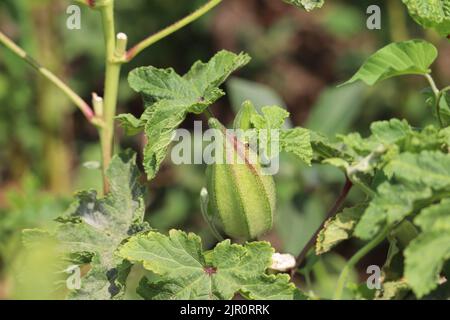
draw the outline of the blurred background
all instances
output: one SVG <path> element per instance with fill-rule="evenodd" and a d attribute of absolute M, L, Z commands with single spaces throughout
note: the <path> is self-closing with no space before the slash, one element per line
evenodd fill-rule
<path fill-rule="evenodd" d="M 422 37 L 438 46 L 440 54 L 432 72 L 439 86 L 450 83 L 450 44 L 431 31 L 424 32 L 411 19 L 401 1 L 328 0 L 322 10 L 307 13 L 277 0 L 226 0 L 220 6 L 198 21 L 155 45 L 123 68 L 119 97 L 119 112 L 129 112 L 139 116 L 143 110 L 141 98 L 128 87 L 126 79 L 129 71 L 138 66 L 174 67 L 179 73 L 185 73 L 197 59 L 207 60 L 218 50 L 245 51 L 253 57 L 252 62 L 228 81 L 225 88 L 228 95 L 213 106 L 213 112 L 228 125 L 243 101 L 249 98 L 258 106 L 277 104 L 284 107 L 291 113 L 293 125 L 306 127 L 330 135 L 355 131 L 366 134 L 372 121 L 395 117 L 407 119 L 413 126 L 421 127 L 432 121 L 422 90 L 427 85 L 422 78 L 406 77 L 385 81 L 373 88 L 358 84 L 339 88 L 335 86 L 349 78 L 369 55 L 390 42 Z M 4 48 L 0 46 L 0 298 L 60 298 L 53 288 L 46 286 L 45 269 L 40 267 L 44 260 L 48 265 L 51 248 L 32 254 L 23 252 L 20 239 L 23 228 L 52 227 L 53 219 L 65 211 L 77 189 L 101 189 L 100 152 L 96 131 L 58 90 Z M 88 102 L 92 91 L 102 93 L 104 68 L 102 31 L 98 13 L 82 7 L 80 31 L 66 29 L 68 0 L 1 0 L 0 5 L 0 29 L 23 47 L 28 53 L 66 81 Z M 284 156 L 277 177 L 278 195 L 277 224 L 266 238 L 280 251 L 297 255 L 318 226 L 344 184 L 344 176 L 337 170 L 326 166 L 314 165 L 308 168 L 292 157 Z M 147 219 L 153 227 L 165 232 L 173 227 L 201 234 L 207 248 L 215 243 L 201 216 L 198 195 L 204 184 L 204 167 L 200 165 L 174 166 L 167 160 L 156 179 L 148 183 Z M 181 1 L 177 0 L 116 0 L 116 18 L 118 31 L 127 33 L 131 44 L 179 19 L 204 3 L 200 0 Z M 309 259 L 306 267 L 308 274 L 303 285 L 323 297 L 329 297 L 333 291 L 338 273 L 359 244 L 353 241 L 340 244 L 335 251 L 317 259 Z M 382 29 L 369 31 L 366 26 L 366 8 L 377 3 L 382 9 Z M 142 137 L 127 137 L 117 128 L 117 149 L 130 147 L 141 152 L 143 144 Z M 362 261 L 361 265 L 383 263 L 387 248 L 379 248 L 370 258 L 374 261 Z M 351 274 L 354 281 L 366 276 L 361 267 Z M 357 191 L 352 191 L 347 204 L 363 196 Z M 182 126 L 189 129 L 198 118 L 189 117 Z M 22 271 L 24 264 L 35 273 Z M 135 297 L 130 290 L 129 298 Z"/>

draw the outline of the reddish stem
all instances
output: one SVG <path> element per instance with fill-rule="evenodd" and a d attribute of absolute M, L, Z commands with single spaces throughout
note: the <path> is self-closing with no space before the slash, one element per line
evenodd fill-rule
<path fill-rule="evenodd" d="M 309 251 L 316 241 L 318 235 L 324 226 L 326 221 L 331 218 L 335 216 L 345 200 L 347 196 L 353 185 L 353 184 L 347 176 L 346 181 L 344 186 L 334 204 L 330 210 L 327 213 L 325 218 L 321 224 L 309 240 L 302 250 L 298 256 L 296 260 L 296 264 L 291 270 L 291 277 L 294 277 L 295 273 L 297 269 L 301 264 Z"/>

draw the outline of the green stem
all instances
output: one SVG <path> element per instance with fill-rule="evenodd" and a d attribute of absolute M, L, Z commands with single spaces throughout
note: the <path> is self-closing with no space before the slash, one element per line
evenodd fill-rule
<path fill-rule="evenodd" d="M 357 177 L 354 175 L 349 175 L 349 178 L 352 183 L 359 188 L 370 198 L 374 198 L 376 194 L 376 193 L 372 188 L 363 182 Z"/>
<path fill-rule="evenodd" d="M 440 102 L 442 97 L 446 91 L 450 90 L 450 85 L 445 88 L 441 90 L 438 89 L 433 79 L 430 74 L 425 74 L 425 77 L 428 81 L 435 96 L 435 103 L 434 107 L 438 121 L 439 124 L 442 129 L 444 126 L 440 112 Z"/>
<path fill-rule="evenodd" d="M 67 85 L 59 78 L 50 71 L 41 65 L 35 60 L 31 57 L 21 48 L 17 45 L 9 38 L 5 34 L 0 31 L 0 42 L 7 48 L 16 55 L 22 59 L 53 84 L 63 92 L 81 111 L 84 115 L 88 121 L 95 125 L 100 126 L 102 125 L 101 121 L 95 115 L 93 111 L 89 105 Z"/>
<path fill-rule="evenodd" d="M 450 91 L 450 86 L 448 86 L 444 88 L 440 91 L 444 93 L 445 92 Z"/>
<path fill-rule="evenodd" d="M 118 96 L 119 82 L 121 66 L 121 62 L 117 61 L 116 43 L 116 39 L 114 17 L 114 2 L 112 1 L 106 5 L 100 8 L 99 8 L 101 15 L 105 40 L 106 56 L 106 67 L 103 110 L 103 117 L 104 125 L 100 131 L 100 138 L 102 153 L 102 161 L 103 177 L 104 193 L 109 192 L 109 185 L 106 176 L 106 172 L 113 154 L 114 136 L 114 121 L 116 110 Z M 118 39 L 120 40 L 123 34 L 119 34 Z M 118 41 L 120 44 L 122 41 Z"/>
<path fill-rule="evenodd" d="M 426 74 L 424 75 L 425 77 L 428 81 L 435 96 L 437 96 L 439 94 L 439 90 L 436 85 L 433 78 L 432 78 L 430 74 Z"/>
<path fill-rule="evenodd" d="M 390 228 L 386 226 L 376 237 L 369 242 L 356 253 L 354 254 L 344 267 L 339 277 L 333 299 L 336 300 L 341 300 L 343 292 L 349 274 L 352 268 L 367 254 L 384 240 L 389 232 Z"/>
<path fill-rule="evenodd" d="M 140 42 L 128 51 L 125 58 L 127 62 L 131 61 L 132 59 L 145 49 L 182 28 L 189 24 L 193 22 L 208 12 L 219 4 L 223 0 L 210 0 L 210 1 L 189 15 L 182 19 L 169 26 L 158 32 L 152 35 Z"/>

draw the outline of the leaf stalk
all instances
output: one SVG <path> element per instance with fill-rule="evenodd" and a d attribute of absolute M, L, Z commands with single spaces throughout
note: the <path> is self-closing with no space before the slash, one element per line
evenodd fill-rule
<path fill-rule="evenodd" d="M 89 122 L 95 125 L 100 127 L 103 125 L 101 119 L 96 116 L 91 108 L 87 102 L 86 102 L 58 77 L 49 70 L 44 67 L 38 62 L 31 57 L 20 47 L 16 44 L 8 37 L 4 33 L 0 31 L 0 42 L 8 49 L 17 56 L 23 60 L 33 68 L 44 77 L 58 88 L 77 106 Z"/>
<path fill-rule="evenodd" d="M 342 270 L 338 280 L 333 299 L 336 300 L 341 300 L 343 292 L 349 274 L 351 269 L 367 254 L 377 246 L 385 239 L 391 229 L 387 225 L 378 235 L 364 246 L 358 251 L 348 260 L 346 264 Z"/>

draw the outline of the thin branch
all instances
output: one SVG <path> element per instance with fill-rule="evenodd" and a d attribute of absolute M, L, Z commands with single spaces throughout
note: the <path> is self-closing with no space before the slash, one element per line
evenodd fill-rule
<path fill-rule="evenodd" d="M 67 85 L 59 78 L 50 71 L 42 66 L 25 52 L 24 50 L 17 45 L 9 38 L 5 34 L 0 31 L 0 42 L 7 48 L 16 55 L 22 59 L 32 67 L 38 72 L 62 91 L 81 111 L 90 123 L 98 126 L 102 126 L 102 121 L 95 116 L 94 112 L 88 104 Z"/>
<path fill-rule="evenodd" d="M 343 268 L 339 277 L 333 299 L 335 300 L 339 300 L 342 298 L 342 294 L 350 271 L 362 258 L 383 241 L 389 233 L 390 229 L 389 227 L 385 227 L 378 235 L 364 246 L 357 252 L 353 255 Z"/>
<path fill-rule="evenodd" d="M 433 79 L 430 74 L 426 74 L 424 75 L 425 77 L 428 81 L 435 96 L 437 96 L 439 94 L 439 90 L 436 85 Z"/>
<path fill-rule="evenodd" d="M 160 31 L 150 36 L 139 43 L 129 50 L 126 55 L 125 60 L 127 62 L 131 61 L 135 57 L 141 52 L 145 49 L 154 44 L 160 40 L 168 36 L 196 20 L 208 12 L 222 2 L 222 0 L 210 0 L 210 1 L 189 15 Z"/>
<path fill-rule="evenodd" d="M 318 228 L 314 233 L 298 256 L 296 260 L 296 264 L 291 271 L 291 276 L 293 276 L 298 268 L 301 264 L 309 251 L 315 243 L 318 235 L 324 226 L 326 221 L 331 218 L 335 216 L 345 200 L 353 185 L 353 184 L 347 176 L 346 181 L 344 186 L 335 202 L 332 207 L 327 213 L 326 217 Z"/>

